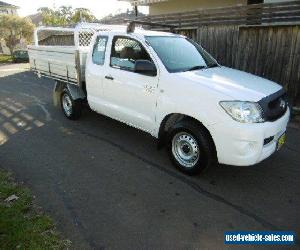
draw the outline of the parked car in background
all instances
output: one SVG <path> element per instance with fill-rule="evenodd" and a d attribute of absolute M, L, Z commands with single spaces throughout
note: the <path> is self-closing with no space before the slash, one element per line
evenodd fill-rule
<path fill-rule="evenodd" d="M 29 58 L 28 51 L 26 50 L 15 50 L 12 55 L 12 58 L 14 63 L 29 62 Z"/>

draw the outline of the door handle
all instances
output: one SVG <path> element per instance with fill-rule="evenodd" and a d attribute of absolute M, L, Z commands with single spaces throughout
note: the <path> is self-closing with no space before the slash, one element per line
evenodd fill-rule
<path fill-rule="evenodd" d="M 104 77 L 109 80 L 114 80 L 114 78 L 112 76 L 108 75 Z"/>

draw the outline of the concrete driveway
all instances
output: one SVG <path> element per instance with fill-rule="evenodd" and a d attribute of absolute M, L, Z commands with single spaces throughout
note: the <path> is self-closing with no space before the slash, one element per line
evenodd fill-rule
<path fill-rule="evenodd" d="M 257 166 L 249 167 L 217 166 L 196 177 L 188 177 L 176 171 L 170 162 L 165 151 L 157 151 L 155 138 L 120 123 L 87 110 L 79 121 L 74 122 L 66 120 L 60 109 L 54 108 L 52 104 L 52 90 L 54 82 L 46 79 L 39 79 L 26 69 L 27 64 L 0 66 L 0 167 L 13 171 L 18 179 L 30 187 L 36 197 L 37 204 L 53 217 L 62 233 L 73 242 L 72 248 L 77 249 L 299 249 L 299 245 L 286 247 L 266 246 L 227 246 L 223 244 L 223 232 L 230 230 L 290 230 L 300 234 L 300 130 L 289 127 L 287 145 L 279 152 Z"/>

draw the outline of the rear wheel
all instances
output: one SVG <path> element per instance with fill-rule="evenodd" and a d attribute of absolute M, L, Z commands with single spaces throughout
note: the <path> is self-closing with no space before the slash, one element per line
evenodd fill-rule
<path fill-rule="evenodd" d="M 191 175 L 197 174 L 209 167 L 216 164 L 216 156 L 214 144 L 210 135 L 204 128 L 194 121 L 188 120 L 183 120 L 174 126 L 171 130 L 169 134 L 168 147 L 169 154 L 171 159 L 177 168 L 181 171 Z"/>
<path fill-rule="evenodd" d="M 80 118 L 81 114 L 82 105 L 80 100 L 73 100 L 73 99 L 68 90 L 64 90 L 61 96 L 61 106 L 64 113 L 67 118 L 71 120 L 75 120 Z"/>

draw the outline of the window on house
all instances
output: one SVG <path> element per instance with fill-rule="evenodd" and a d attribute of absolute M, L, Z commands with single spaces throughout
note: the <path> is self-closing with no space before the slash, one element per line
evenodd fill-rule
<path fill-rule="evenodd" d="M 9 13 L 8 10 L 0 10 L 0 14 L 8 14 Z"/>

